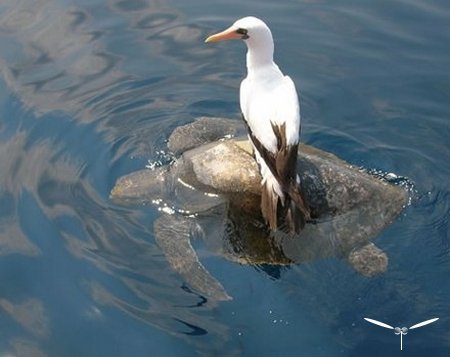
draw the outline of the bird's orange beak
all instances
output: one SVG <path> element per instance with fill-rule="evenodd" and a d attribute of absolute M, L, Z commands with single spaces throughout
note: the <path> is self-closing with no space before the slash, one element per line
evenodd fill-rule
<path fill-rule="evenodd" d="M 222 41 L 225 40 L 238 39 L 242 39 L 242 35 L 236 32 L 237 28 L 233 26 L 231 26 L 231 27 L 219 33 L 209 36 L 205 41 L 205 43 Z"/>

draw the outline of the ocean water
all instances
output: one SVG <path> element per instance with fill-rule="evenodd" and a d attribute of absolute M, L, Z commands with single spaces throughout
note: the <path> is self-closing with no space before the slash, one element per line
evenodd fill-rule
<path fill-rule="evenodd" d="M 450 124 L 450 4 L 443 0 L 340 1 L 324 0 L 257 1 L 75 0 L 1 0 L 0 11 L 0 356 L 251 356 L 255 355 L 342 356 L 450 355 Z M 240 265 L 199 247 L 202 262 L 234 299 L 220 304 L 195 294 L 171 268 L 154 239 L 152 223 L 161 214 L 152 206 L 123 207 L 110 202 L 109 192 L 118 177 L 151 164 L 168 162 L 165 140 L 174 128 L 202 115 L 239 118 L 238 88 L 245 71 L 245 46 L 239 42 L 205 45 L 203 39 L 245 15 L 261 16 L 270 26 L 275 39 L 277 63 L 296 83 L 301 95 L 302 141 L 335 154 L 357 166 L 405 177 L 410 181 L 411 201 L 398 219 L 381 232 L 374 242 L 390 256 L 388 272 L 373 279 L 363 278 L 339 259 L 328 259 L 291 266 L 272 273 L 260 267 Z M 403 352 L 394 331 L 367 323 L 364 316 L 403 328 L 438 316 L 437 322 L 409 332 L 403 339 Z"/>

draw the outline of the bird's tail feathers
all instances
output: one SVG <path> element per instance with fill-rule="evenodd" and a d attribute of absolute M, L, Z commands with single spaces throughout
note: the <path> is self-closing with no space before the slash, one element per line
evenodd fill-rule
<path fill-rule="evenodd" d="M 267 175 L 263 181 L 261 201 L 261 209 L 263 217 L 271 230 L 275 230 L 279 229 L 281 225 L 280 223 L 285 223 L 289 231 L 298 234 L 304 227 L 307 221 L 310 220 L 310 212 L 308 207 L 305 203 L 299 191 L 298 183 L 292 181 L 287 188 L 283 189 L 275 178 Z"/>
<path fill-rule="evenodd" d="M 291 183 L 289 187 L 285 204 L 285 208 L 286 212 L 285 216 L 285 220 L 291 232 L 299 233 L 304 227 L 306 223 L 306 221 L 310 220 L 310 213 L 309 209 L 305 203 L 299 191 L 298 187 L 296 183 Z"/>
<path fill-rule="evenodd" d="M 261 210 L 263 217 L 268 225 L 273 230 L 277 229 L 278 225 L 278 216 L 277 218 L 278 210 L 278 204 L 280 196 L 276 193 L 271 182 L 266 180 L 263 184 L 261 196 Z"/>

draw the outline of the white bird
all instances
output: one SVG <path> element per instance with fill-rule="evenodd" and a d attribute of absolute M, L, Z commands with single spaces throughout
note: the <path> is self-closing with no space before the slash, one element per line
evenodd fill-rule
<path fill-rule="evenodd" d="M 221 32 L 208 37 L 205 42 L 213 42 L 234 39 L 243 39 L 247 46 L 247 76 L 242 82 L 240 88 L 240 105 L 243 117 L 248 127 L 250 140 L 253 146 L 256 160 L 259 165 L 262 178 L 262 190 L 261 209 L 263 217 L 271 229 L 275 230 L 280 227 L 279 216 L 286 223 L 290 231 L 297 233 L 302 229 L 309 216 L 309 211 L 299 192 L 299 178 L 296 172 L 297 154 L 300 129 L 300 110 L 297 92 L 294 84 L 290 77 L 283 74 L 273 60 L 274 44 L 271 32 L 267 25 L 260 19 L 253 17 L 245 17 L 237 21 L 229 28 Z"/>

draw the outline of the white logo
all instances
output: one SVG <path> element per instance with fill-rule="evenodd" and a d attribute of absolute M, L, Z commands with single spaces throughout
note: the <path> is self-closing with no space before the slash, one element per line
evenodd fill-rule
<path fill-rule="evenodd" d="M 416 324 L 408 328 L 404 327 L 400 328 L 399 327 L 395 327 L 395 328 L 385 323 L 373 319 L 367 318 L 363 318 L 367 321 L 374 324 L 385 328 L 392 329 L 394 330 L 395 335 L 400 335 L 400 350 L 402 350 L 402 336 L 407 334 L 409 329 L 410 330 L 430 324 L 438 320 L 440 318 L 435 318 L 424 321 Z"/>

